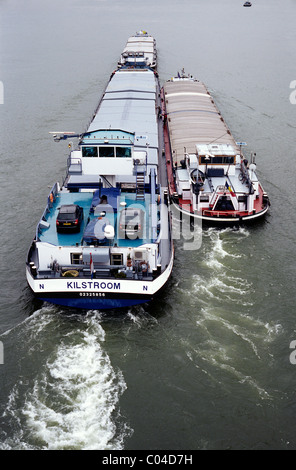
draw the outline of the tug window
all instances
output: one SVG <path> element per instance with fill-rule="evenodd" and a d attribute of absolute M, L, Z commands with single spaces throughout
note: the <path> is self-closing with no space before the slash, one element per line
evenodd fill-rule
<path fill-rule="evenodd" d="M 114 147 L 104 146 L 99 148 L 99 157 L 102 158 L 113 158 L 115 156 Z"/>
<path fill-rule="evenodd" d="M 82 156 L 85 157 L 98 157 L 98 151 L 97 147 L 82 147 Z"/>
<path fill-rule="evenodd" d="M 234 156 L 221 156 L 211 157 L 201 156 L 200 159 L 200 164 L 233 164 L 234 162 Z"/>
<path fill-rule="evenodd" d="M 129 147 L 116 147 L 116 157 L 119 158 L 131 158 L 131 148 Z"/>

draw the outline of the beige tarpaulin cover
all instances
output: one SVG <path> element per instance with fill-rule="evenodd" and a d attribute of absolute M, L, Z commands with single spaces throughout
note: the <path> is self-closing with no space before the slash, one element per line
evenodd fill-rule
<path fill-rule="evenodd" d="M 184 157 L 184 147 L 187 154 L 196 153 L 196 144 L 230 144 L 238 155 L 240 151 L 235 141 L 216 106 L 211 96 L 203 83 L 198 81 L 181 79 L 174 81 L 169 81 L 164 84 L 164 88 L 166 108 L 173 160 L 179 163 Z"/>

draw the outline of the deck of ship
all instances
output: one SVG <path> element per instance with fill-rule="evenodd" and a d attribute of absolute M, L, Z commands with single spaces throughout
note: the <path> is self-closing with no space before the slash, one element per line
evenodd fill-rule
<path fill-rule="evenodd" d="M 93 198 L 93 192 L 59 192 L 48 213 L 47 214 L 44 226 L 40 231 L 39 236 L 39 241 L 48 243 L 57 246 L 73 246 L 86 244 L 83 240 L 83 234 L 88 222 L 96 218 L 96 215 L 91 211 L 91 207 Z M 112 224 L 115 230 L 115 235 L 112 240 L 112 244 L 122 247 L 127 246 L 136 247 L 146 243 L 152 243 L 151 232 L 149 222 L 149 212 L 151 201 L 150 193 L 146 195 L 144 200 L 136 200 L 136 193 L 129 193 L 123 192 L 118 199 L 117 204 L 119 208 L 121 202 L 125 202 L 127 207 L 141 208 L 145 214 L 145 226 L 143 232 L 143 238 L 138 238 L 134 239 L 130 238 L 124 239 L 118 235 L 118 219 L 120 212 L 116 208 L 112 214 Z M 59 209 L 64 204 L 77 204 L 83 208 L 84 214 L 84 219 L 81 225 L 80 232 L 58 233 L 56 229 L 56 220 Z M 107 216 L 109 221 L 111 216 Z"/>

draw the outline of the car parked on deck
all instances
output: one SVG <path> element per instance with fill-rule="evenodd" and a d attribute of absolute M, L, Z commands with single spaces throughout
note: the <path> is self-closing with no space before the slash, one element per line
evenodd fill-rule
<path fill-rule="evenodd" d="M 80 230 L 81 224 L 83 220 L 83 208 L 78 205 L 74 204 L 67 205 L 63 205 L 60 207 L 58 215 L 56 221 L 56 226 L 57 232 L 79 232 Z"/>
<path fill-rule="evenodd" d="M 128 238 L 130 239 L 143 238 L 144 220 L 144 211 L 140 209 L 136 208 L 126 208 L 121 211 L 120 215 L 119 224 L 119 238 Z"/>

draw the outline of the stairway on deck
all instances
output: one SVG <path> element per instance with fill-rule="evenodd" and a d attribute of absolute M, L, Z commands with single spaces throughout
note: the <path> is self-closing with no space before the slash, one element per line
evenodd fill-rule
<path fill-rule="evenodd" d="M 136 177 L 136 199 L 140 200 L 144 200 L 145 198 L 145 176 L 144 172 L 137 172 Z"/>

